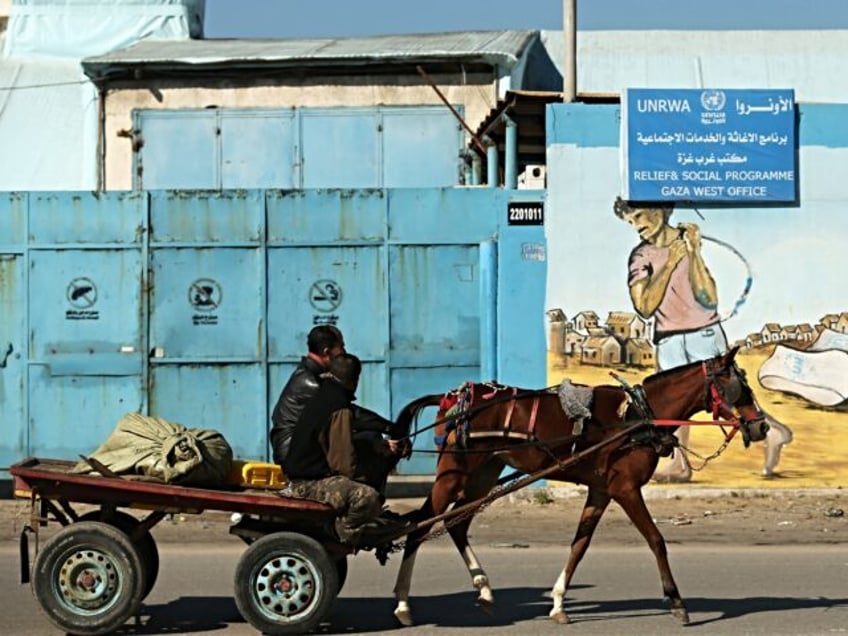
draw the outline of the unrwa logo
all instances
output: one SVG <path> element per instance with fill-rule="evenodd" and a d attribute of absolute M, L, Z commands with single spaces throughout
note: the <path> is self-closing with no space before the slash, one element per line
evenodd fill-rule
<path fill-rule="evenodd" d="M 706 90 L 701 93 L 700 101 L 703 108 L 708 111 L 719 111 L 724 108 L 726 101 L 726 97 L 724 91 L 720 90 Z"/>

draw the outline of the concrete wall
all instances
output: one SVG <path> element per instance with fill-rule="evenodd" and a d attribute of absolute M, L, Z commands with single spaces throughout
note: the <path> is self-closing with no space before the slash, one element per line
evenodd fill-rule
<path fill-rule="evenodd" d="M 848 389 L 848 336 L 840 331 L 840 321 L 848 310 L 848 290 L 844 282 L 845 253 L 848 248 L 848 216 L 844 211 L 848 188 L 848 104 L 798 104 L 797 199 L 794 203 L 764 206 L 712 204 L 698 206 L 678 204 L 671 218 L 672 224 L 695 223 L 703 233 L 703 257 L 716 280 L 723 328 L 731 345 L 742 344 L 738 358 L 763 408 L 794 432 L 795 439 L 785 452 L 779 468 L 795 478 L 783 480 L 783 485 L 837 485 L 845 458 L 836 455 L 827 439 L 843 434 L 848 421 L 845 407 Z M 547 107 L 548 177 L 546 235 L 549 249 L 546 309 L 562 309 L 569 320 L 584 311 L 594 311 L 603 321 L 610 311 L 633 311 L 627 285 L 629 252 L 640 242 L 634 229 L 613 214 L 613 201 L 620 192 L 619 105 L 564 104 Z M 755 337 L 771 322 L 785 333 L 799 333 L 802 327 L 811 326 L 821 346 L 791 339 L 759 346 Z M 609 382 L 608 376 L 595 375 L 575 358 L 566 356 L 558 360 L 572 380 L 592 383 Z M 694 427 L 692 447 L 707 455 L 718 446 L 707 427 Z M 758 474 L 767 470 L 771 459 L 757 467 L 763 452 L 749 449 L 745 460 Z M 619 370 L 633 382 L 653 371 L 624 366 Z M 816 473 L 802 462 L 814 454 Z M 747 276 L 753 278 L 749 294 L 744 296 Z"/>

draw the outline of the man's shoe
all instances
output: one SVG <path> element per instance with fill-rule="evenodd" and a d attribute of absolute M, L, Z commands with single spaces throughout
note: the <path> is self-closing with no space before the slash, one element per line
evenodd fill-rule
<path fill-rule="evenodd" d="M 403 515 L 400 514 L 387 508 L 383 508 L 379 516 L 379 519 L 387 520 L 392 521 L 398 521 L 403 519 Z"/>
<path fill-rule="evenodd" d="M 360 545 L 377 546 L 392 541 L 409 533 L 417 527 L 417 523 L 410 520 L 399 520 L 393 521 L 382 518 L 378 518 L 364 526 L 358 542 Z"/>

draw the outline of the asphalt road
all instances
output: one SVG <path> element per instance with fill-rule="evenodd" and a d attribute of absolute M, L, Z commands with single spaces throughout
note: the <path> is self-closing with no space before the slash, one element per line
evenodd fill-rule
<path fill-rule="evenodd" d="M 412 611 L 418 626 L 402 629 L 405 636 L 476 634 L 552 635 L 575 634 L 631 635 L 635 634 L 784 635 L 827 635 L 848 633 L 848 544 L 792 546 L 669 545 L 672 568 L 690 613 L 691 624 L 684 629 L 666 610 L 653 557 L 644 545 L 627 547 L 593 546 L 582 564 L 565 605 L 573 623 L 559 627 L 547 618 L 550 602 L 548 593 L 566 556 L 564 547 L 517 544 L 482 544 L 477 549 L 495 590 L 496 609 L 491 616 L 474 605 L 476 596 L 460 559 L 451 545 L 442 538 L 421 550 L 413 583 Z M 244 547 L 234 539 L 204 544 L 162 543 L 160 578 L 143 607 L 140 625 L 129 624 L 122 634 L 213 634 L 239 635 L 256 633 L 239 615 L 232 597 L 234 567 Z M 394 605 L 392 593 L 399 554 L 383 568 L 369 552 L 351 559 L 348 580 L 321 634 L 399 634 L 392 613 Z M 3 541 L 0 545 L 0 632 L 17 636 L 49 636 L 62 634 L 47 622 L 27 586 L 20 585 L 17 545 Z"/>

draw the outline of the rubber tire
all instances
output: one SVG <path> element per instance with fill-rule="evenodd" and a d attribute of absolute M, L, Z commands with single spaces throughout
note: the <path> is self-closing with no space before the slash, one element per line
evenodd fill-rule
<path fill-rule="evenodd" d="M 144 582 L 142 600 L 146 598 L 153 588 L 158 576 L 160 562 L 157 544 L 150 532 L 146 531 L 138 540 L 132 543 L 137 548 L 142 565 L 142 570 L 144 574 Z M 92 511 L 81 516 L 78 521 L 100 521 L 114 526 L 130 536 L 141 522 L 130 514 L 120 511 L 116 511 L 110 515 L 108 519 L 103 518 L 103 511 Z"/>
<path fill-rule="evenodd" d="M 64 527 L 44 543 L 35 558 L 31 577 L 33 594 L 50 622 L 62 631 L 83 636 L 98 636 L 114 632 L 138 611 L 142 598 L 144 579 L 138 551 L 124 532 L 109 524 L 93 521 L 80 521 Z M 111 572 L 110 577 L 115 579 L 115 588 L 107 607 L 90 609 L 75 606 L 58 593 L 61 578 L 76 567 L 85 567 L 87 560 L 95 567 L 102 567 Z M 77 560 L 77 566 L 70 567 L 69 563 L 73 559 Z"/>
<path fill-rule="evenodd" d="M 340 594 L 346 580 L 348 571 L 348 566 L 347 557 L 343 556 L 335 561 L 336 571 L 337 571 L 338 583 L 337 594 Z"/>
<path fill-rule="evenodd" d="M 261 632 L 272 636 L 302 634 L 314 628 L 324 619 L 331 609 L 339 589 L 337 565 L 320 543 L 305 535 L 289 532 L 279 532 L 267 535 L 252 543 L 246 550 L 237 564 L 234 577 L 234 597 L 240 613 L 250 625 Z M 263 598 L 268 600 L 268 594 L 262 594 L 270 589 L 259 580 L 282 570 L 296 574 L 311 592 L 303 596 L 309 601 L 292 615 L 284 615 L 278 603 L 272 602 L 280 596 L 275 594 L 271 602 L 263 602 Z"/>

